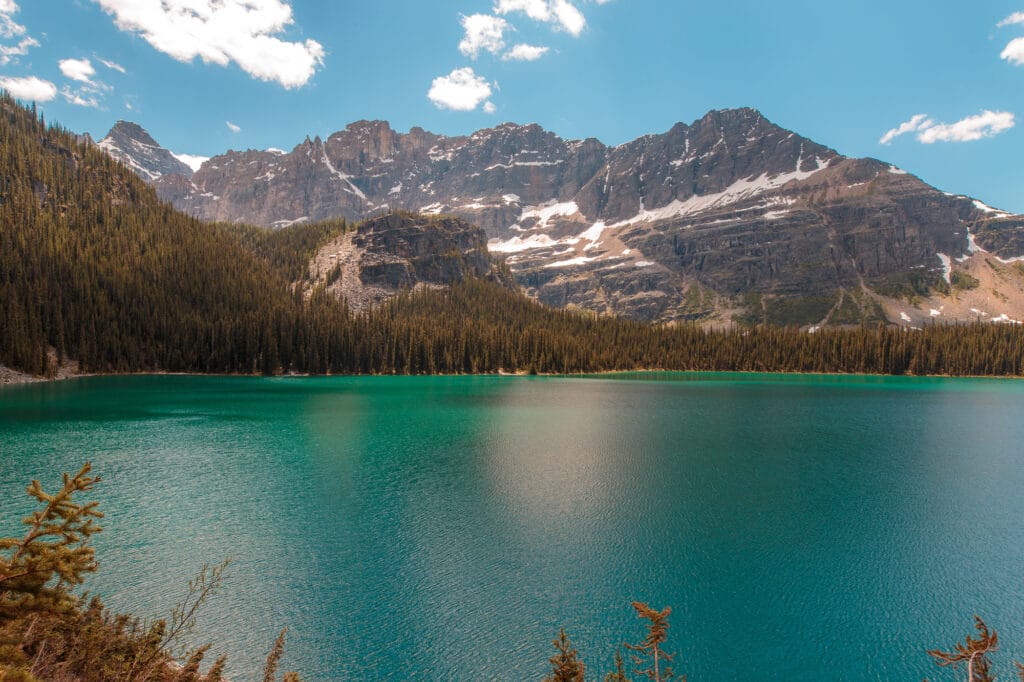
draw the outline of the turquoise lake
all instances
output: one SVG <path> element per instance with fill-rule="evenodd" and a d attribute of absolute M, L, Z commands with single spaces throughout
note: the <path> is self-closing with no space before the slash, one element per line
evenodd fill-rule
<path fill-rule="evenodd" d="M 94 496 L 108 516 L 95 544 L 102 567 L 86 584 L 113 608 L 151 617 L 168 613 L 202 564 L 233 558 L 227 583 L 202 614 L 193 639 L 229 653 L 229 678 L 253 679 L 280 628 L 289 627 L 284 665 L 311 680 L 541 680 L 559 627 L 564 625 L 595 680 L 610 670 L 616 645 L 644 635 L 629 602 L 673 607 L 668 649 L 677 652 L 676 671 L 700 680 L 952 680 L 932 664 L 924 649 L 950 646 L 970 632 L 977 612 L 1001 635 L 996 668 L 1008 679 L 1013 658 L 1024 657 L 1024 381 L 748 375 L 653 374 L 590 378 L 465 377 L 259 378 L 152 376 L 91 378 L 59 383 L 0 388 L 0 529 L 10 534 L 31 507 L 22 490 L 32 477 L 56 488 L 60 474 L 90 460 L 103 479 Z"/>

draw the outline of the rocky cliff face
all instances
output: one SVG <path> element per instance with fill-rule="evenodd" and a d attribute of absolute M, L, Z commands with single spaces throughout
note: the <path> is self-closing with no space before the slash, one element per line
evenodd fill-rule
<path fill-rule="evenodd" d="M 554 306 L 574 306 L 651 320 L 700 319 L 727 322 L 734 317 L 809 324 L 828 321 L 852 299 L 865 320 L 881 318 L 882 298 L 942 283 L 953 264 L 981 251 L 1005 262 L 1024 255 L 1024 218 L 997 211 L 966 197 L 946 195 L 894 167 L 874 159 L 853 159 L 777 126 L 751 108 L 711 112 L 698 121 L 612 148 L 594 140 L 566 141 L 534 125 L 505 124 L 464 137 L 443 137 L 415 128 L 401 135 L 384 122 L 357 122 L 323 140 L 306 140 L 289 153 L 233 152 L 212 159 L 190 178 L 165 174 L 154 183 L 163 197 L 200 218 L 284 226 L 301 221 L 343 216 L 354 220 L 393 209 L 458 216 L 485 229 L 492 253 L 503 255 L 529 295 Z"/>
<path fill-rule="evenodd" d="M 193 174 L 192 168 L 156 142 L 145 129 L 134 123 L 119 120 L 98 145 L 112 156 L 125 164 L 145 180 L 152 182 L 164 176 L 178 174 L 188 178 Z"/>
<path fill-rule="evenodd" d="M 443 287 L 471 277 L 494 280 L 507 286 L 516 286 L 509 273 L 495 264 L 488 252 L 486 236 L 481 229 L 457 218 L 395 213 L 362 222 L 355 231 L 343 234 L 320 249 L 310 265 L 308 291 L 321 284 L 346 301 L 351 308 L 359 310 L 381 303 L 401 290 L 422 287 Z"/>

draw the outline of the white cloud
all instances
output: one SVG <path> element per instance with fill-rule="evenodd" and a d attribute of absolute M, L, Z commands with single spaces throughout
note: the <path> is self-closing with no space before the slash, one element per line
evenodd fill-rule
<path fill-rule="evenodd" d="M 15 22 L 12 17 L 20 8 L 14 0 L 0 0 L 0 36 L 7 38 L 11 38 L 24 35 L 26 31 L 25 27 Z"/>
<path fill-rule="evenodd" d="M 0 0 L 0 37 L 8 39 L 20 38 L 15 45 L 0 45 L 0 65 L 7 65 L 13 62 L 17 62 L 17 57 L 26 55 L 29 49 L 40 46 L 39 42 L 33 37 L 25 35 L 27 29 L 13 20 L 13 15 L 18 12 L 20 8 L 14 0 Z"/>
<path fill-rule="evenodd" d="M 127 73 L 126 72 L 126 68 L 116 62 L 97 57 L 97 60 L 107 68 L 113 70 L 117 71 L 123 74 Z"/>
<path fill-rule="evenodd" d="M 1016 66 L 1024 65 L 1024 37 L 1019 37 L 1010 41 L 1000 54 L 1000 58 Z M 997 26 L 1001 27 L 1024 24 L 1024 12 L 1017 11 L 1011 14 L 998 23 Z"/>
<path fill-rule="evenodd" d="M 456 111 L 473 111 L 490 97 L 492 93 L 492 86 L 482 77 L 477 75 L 472 68 L 467 67 L 453 70 L 449 75 L 435 78 L 428 93 L 428 97 L 438 108 Z"/>
<path fill-rule="evenodd" d="M 553 10 L 559 24 L 562 28 L 575 37 L 581 34 L 586 25 L 585 15 L 567 0 L 554 0 L 553 6 Z"/>
<path fill-rule="evenodd" d="M 0 65 L 6 65 L 16 61 L 16 57 L 27 55 L 29 49 L 33 47 L 39 47 L 41 43 L 29 36 L 25 36 L 15 45 L 0 45 Z"/>
<path fill-rule="evenodd" d="M 88 59 L 70 59 L 64 59 L 59 61 L 59 67 L 62 74 L 66 77 L 79 82 L 86 83 L 92 83 L 92 76 L 96 75 L 95 69 Z"/>
<path fill-rule="evenodd" d="M 230 121 L 225 121 L 226 125 L 232 133 L 237 133 L 241 132 L 241 127 Z"/>
<path fill-rule="evenodd" d="M 1010 41 L 1001 53 L 1000 57 L 1014 65 L 1020 65 L 1024 64 L 1024 37 L 1019 37 Z"/>
<path fill-rule="evenodd" d="M 924 144 L 932 144 L 936 142 L 963 142 L 974 141 L 995 136 L 1016 126 L 1014 113 L 984 110 L 981 114 L 970 116 L 951 124 L 937 123 L 924 114 L 916 115 L 896 128 L 891 129 L 878 141 L 882 144 L 890 144 L 896 137 L 915 131 L 917 140 Z"/>
<path fill-rule="evenodd" d="M 10 93 L 15 98 L 28 101 L 46 102 L 54 99 L 57 94 L 57 89 L 54 83 L 35 77 L 0 77 L 0 87 Z"/>
<path fill-rule="evenodd" d="M 931 123 L 926 114 L 919 114 L 914 116 L 909 120 L 890 130 L 878 141 L 883 145 L 889 145 L 895 138 L 911 132 L 918 131 L 923 125 Z"/>
<path fill-rule="evenodd" d="M 61 89 L 60 93 L 65 100 L 73 105 L 99 109 L 101 104 L 99 94 L 96 90 L 89 88 L 85 88 L 73 89 L 69 86 L 65 86 Z"/>
<path fill-rule="evenodd" d="M 488 114 L 494 114 L 497 110 L 497 108 L 492 101 L 486 101 L 483 106 L 483 111 Z"/>
<path fill-rule="evenodd" d="M 226 66 L 233 62 L 252 77 L 268 82 L 276 82 L 288 89 L 306 85 L 323 62 L 324 50 L 321 44 L 311 39 L 301 42 L 291 42 L 275 37 L 294 23 L 291 5 L 285 0 L 93 0 L 113 16 L 119 29 L 138 33 L 156 49 L 182 62 L 189 62 L 198 57 L 204 62 Z"/>
<path fill-rule="evenodd" d="M 530 18 L 539 21 L 552 21 L 552 14 L 547 0 L 498 0 L 493 10 L 498 14 L 504 15 L 514 12 L 523 12 Z"/>
<path fill-rule="evenodd" d="M 497 0 L 494 8 L 495 14 L 504 15 L 516 12 L 522 12 L 533 20 L 551 23 L 559 29 L 567 32 L 576 37 L 580 35 L 586 26 L 586 19 L 580 10 L 568 0 Z"/>
<path fill-rule="evenodd" d="M 543 46 L 535 46 L 527 44 L 517 44 L 510 50 L 503 55 L 502 59 L 506 61 L 534 61 L 545 55 L 551 48 Z"/>
<path fill-rule="evenodd" d="M 947 142 L 961 142 L 974 141 L 994 136 L 1015 127 L 1015 117 L 1013 113 L 1007 112 L 994 112 L 986 109 L 980 114 L 968 117 L 951 124 L 938 124 L 922 129 L 918 135 L 919 141 L 928 145 L 938 141 Z"/>
<path fill-rule="evenodd" d="M 1017 11 L 1013 13 L 998 23 L 996 26 L 1000 28 L 1011 25 L 1024 24 L 1024 12 Z"/>
<path fill-rule="evenodd" d="M 95 108 L 99 108 L 106 94 L 112 90 L 111 86 L 93 79 L 96 71 L 89 59 L 73 59 L 69 58 L 58 61 L 60 72 L 67 78 L 80 84 L 76 86 L 66 85 L 59 91 L 65 100 L 74 105 Z"/>
<path fill-rule="evenodd" d="M 495 55 L 505 48 L 504 32 L 510 28 L 508 22 L 499 17 L 483 14 L 474 14 L 461 17 L 461 23 L 465 31 L 465 36 L 458 46 L 461 53 L 475 59 L 481 50 L 485 50 Z"/>

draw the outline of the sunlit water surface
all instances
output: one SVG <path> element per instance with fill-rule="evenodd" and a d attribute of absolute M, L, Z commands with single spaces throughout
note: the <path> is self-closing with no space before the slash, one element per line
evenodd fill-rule
<path fill-rule="evenodd" d="M 87 584 L 116 609 L 152 616 L 168 613 L 202 563 L 234 558 L 226 586 L 208 605 L 193 636 L 229 653 L 234 680 L 252 679 L 280 628 L 289 626 L 286 663 L 309 679 L 537 680 L 544 674 L 552 637 L 564 625 L 596 679 L 610 668 L 616 643 L 642 638 L 630 601 L 673 606 L 669 646 L 689 680 L 941 680 L 924 648 L 950 645 L 968 633 L 978 612 L 1000 633 L 1006 677 L 1011 656 L 1024 656 L 1024 383 L 1018 381 L 669 374 L 586 378 L 460 377 L 278 379 L 187 377 L 111 377 L 0 389 L 0 523 L 8 532 L 28 509 L 22 487 L 34 476 L 55 486 L 58 474 L 90 459 L 104 480 L 94 494 L 108 515 L 96 544 L 102 568 Z"/>

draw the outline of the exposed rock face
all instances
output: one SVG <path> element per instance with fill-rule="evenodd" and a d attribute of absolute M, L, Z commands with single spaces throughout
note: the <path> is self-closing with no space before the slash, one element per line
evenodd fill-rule
<path fill-rule="evenodd" d="M 121 161 L 145 180 L 152 182 L 164 176 L 179 174 L 187 178 L 193 176 L 192 168 L 180 160 L 156 142 L 144 128 L 132 122 L 118 121 L 98 145 L 115 158 Z"/>
<path fill-rule="evenodd" d="M 410 214 L 389 214 L 362 223 L 355 232 L 343 234 L 321 249 L 310 265 L 310 281 L 314 284 L 326 284 L 330 291 L 345 298 L 349 306 L 357 310 L 381 303 L 403 289 L 446 286 L 470 277 L 492 279 L 508 286 L 515 285 L 508 274 L 496 265 L 488 253 L 485 234 L 481 229 L 457 218 L 422 216 Z"/>
<path fill-rule="evenodd" d="M 890 165 L 871 159 L 852 159 L 777 126 L 751 108 L 711 112 L 698 121 L 610 149 L 596 140 L 565 141 L 535 125 L 506 124 L 465 137 L 443 137 L 415 128 L 407 134 L 395 133 L 386 122 L 358 122 L 324 140 L 306 140 L 289 153 L 233 152 L 211 159 L 187 182 L 171 175 L 155 181 L 160 194 L 200 218 L 276 225 L 341 216 L 357 219 L 395 208 L 432 214 L 452 214 L 485 228 L 491 252 L 503 255 L 529 294 L 555 307 L 571 305 L 650 320 L 713 319 L 727 322 L 734 311 L 772 310 L 764 301 L 813 299 L 821 303 L 771 320 L 812 324 L 826 319 L 850 297 L 867 312 L 880 310 L 862 297 L 877 291 L 897 292 L 909 280 L 939 281 L 950 263 L 978 248 L 1005 260 L 1024 255 L 1024 218 L 997 211 L 966 197 L 949 196 Z"/>

